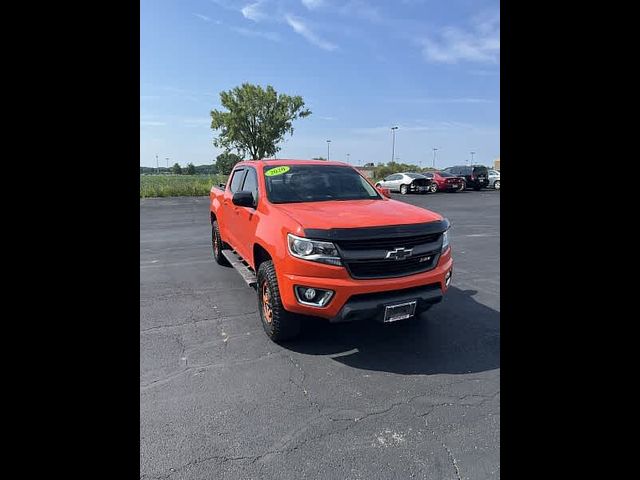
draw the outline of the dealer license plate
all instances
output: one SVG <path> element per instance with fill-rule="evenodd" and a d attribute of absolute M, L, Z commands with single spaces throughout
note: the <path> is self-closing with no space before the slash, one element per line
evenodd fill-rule
<path fill-rule="evenodd" d="M 389 305 L 385 307 L 384 317 L 383 322 L 392 322 L 405 319 L 410 317 L 414 315 L 416 307 L 417 302 L 415 299 L 414 301 L 406 302 L 398 304 L 393 305 Z"/>

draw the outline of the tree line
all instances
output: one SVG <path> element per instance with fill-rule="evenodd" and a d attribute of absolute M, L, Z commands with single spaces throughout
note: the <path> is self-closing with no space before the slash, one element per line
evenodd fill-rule
<path fill-rule="evenodd" d="M 140 174 L 162 174 L 185 175 L 213 175 L 217 174 L 228 175 L 236 164 L 244 159 L 236 154 L 226 152 L 217 156 L 214 164 L 209 164 L 194 166 L 193 163 L 188 163 L 186 167 L 181 167 L 177 162 L 171 167 L 152 167 L 140 166 Z"/>
<path fill-rule="evenodd" d="M 155 173 L 164 174 L 185 175 L 208 174 L 213 174 L 217 173 L 214 165 L 205 165 L 195 166 L 189 162 L 185 168 L 181 167 L 177 162 L 173 166 L 168 168 L 164 167 L 148 167 L 140 166 L 140 174 L 157 174 Z"/>

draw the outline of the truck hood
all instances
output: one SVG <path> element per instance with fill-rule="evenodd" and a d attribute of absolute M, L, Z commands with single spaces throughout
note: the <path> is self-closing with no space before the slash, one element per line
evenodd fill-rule
<path fill-rule="evenodd" d="M 285 213 L 298 223 L 304 228 L 317 229 L 340 228 L 356 228 L 407 224 L 424 223 L 441 220 L 443 216 L 425 209 L 394 200 L 350 200 L 348 201 L 332 201 L 278 204 L 272 204 L 276 208 Z"/>

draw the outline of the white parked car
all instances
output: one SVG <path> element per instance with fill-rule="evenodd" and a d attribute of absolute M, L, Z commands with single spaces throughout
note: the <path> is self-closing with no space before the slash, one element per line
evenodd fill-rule
<path fill-rule="evenodd" d="M 500 172 L 495 170 L 489 169 L 488 171 L 489 187 L 498 190 L 500 189 Z"/>
<path fill-rule="evenodd" d="M 397 192 L 404 194 L 411 192 L 420 193 L 427 193 L 430 189 L 431 179 L 430 179 L 419 173 L 408 172 L 406 173 L 398 173 L 390 175 L 375 184 L 378 187 L 386 188 L 393 192 Z"/>

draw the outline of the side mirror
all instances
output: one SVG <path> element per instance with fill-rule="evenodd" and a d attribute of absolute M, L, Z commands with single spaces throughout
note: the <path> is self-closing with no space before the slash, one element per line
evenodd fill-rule
<path fill-rule="evenodd" d="M 392 198 L 391 197 L 390 189 L 381 187 L 378 187 L 378 191 L 384 196 L 388 198 Z"/>
<path fill-rule="evenodd" d="M 233 195 L 232 199 L 232 203 L 237 206 L 248 207 L 255 208 L 255 205 L 252 193 L 249 191 L 238 191 Z"/>

